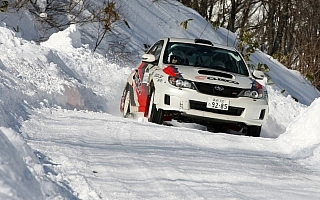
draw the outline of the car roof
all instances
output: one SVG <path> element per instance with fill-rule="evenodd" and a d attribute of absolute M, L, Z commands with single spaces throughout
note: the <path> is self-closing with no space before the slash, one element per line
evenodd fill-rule
<path fill-rule="evenodd" d="M 209 40 L 205 39 L 194 38 L 196 39 L 185 38 L 170 37 L 164 38 L 162 39 L 170 42 L 187 43 L 202 45 L 208 46 L 212 46 L 224 49 L 233 51 L 237 51 L 234 47 L 222 45 L 222 44 L 213 43 Z"/>

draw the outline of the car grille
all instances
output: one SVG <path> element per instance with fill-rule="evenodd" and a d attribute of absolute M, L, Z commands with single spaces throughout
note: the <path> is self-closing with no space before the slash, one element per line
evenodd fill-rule
<path fill-rule="evenodd" d="M 239 88 L 224 86 L 212 84 L 196 82 L 194 82 L 195 85 L 198 92 L 209 95 L 211 95 L 223 97 L 236 98 L 238 95 L 243 89 Z M 214 86 L 218 86 L 223 88 L 224 89 L 220 91 Z"/>
<path fill-rule="evenodd" d="M 244 108 L 232 107 L 230 105 L 228 110 L 220 110 L 208 108 L 206 107 L 207 103 L 205 102 L 200 102 L 191 100 L 189 101 L 190 105 L 190 109 L 193 109 L 202 111 L 215 113 L 220 114 L 236 116 L 240 116 L 243 112 L 245 110 Z"/>

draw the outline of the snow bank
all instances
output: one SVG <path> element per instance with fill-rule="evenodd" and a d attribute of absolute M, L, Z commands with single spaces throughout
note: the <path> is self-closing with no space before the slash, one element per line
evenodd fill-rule
<path fill-rule="evenodd" d="M 19 152 L 24 152 L 20 149 L 27 148 L 20 136 L 11 129 L 6 129 L 0 126 L 0 191 L 0 199 L 10 199 L 15 200 L 24 199 L 28 199 L 32 200 L 39 199 L 39 200 L 44 199 L 42 194 L 40 185 L 34 176 L 29 170 L 22 156 Z M 16 147 L 12 145 L 16 143 Z"/>
<path fill-rule="evenodd" d="M 320 160 L 320 156 L 319 152 L 320 148 L 320 114 L 319 116 L 320 110 L 320 98 L 317 98 L 309 107 L 298 116 L 296 120 L 291 123 L 287 128 L 285 133 L 279 136 L 277 142 L 281 145 L 285 147 L 284 152 L 291 155 L 292 157 L 301 158 L 309 157 L 313 155 L 315 150 L 318 154 L 313 156 L 313 160 L 314 159 Z"/>
<path fill-rule="evenodd" d="M 52 34 L 50 37 L 47 41 L 41 43 L 42 46 L 44 46 L 59 50 L 68 52 L 69 51 L 73 52 L 74 48 L 78 48 L 82 47 L 81 39 L 81 35 L 79 31 L 78 30 L 76 25 L 72 24 L 66 29 L 57 33 Z"/>
<path fill-rule="evenodd" d="M 8 79 L 12 79 L 11 84 L 17 89 L 22 90 L 21 92 L 28 95 L 33 96 L 36 94 L 35 90 L 38 90 L 50 93 L 60 93 L 63 84 L 68 84 L 68 81 L 64 80 L 61 77 L 57 76 L 58 72 L 57 66 L 51 64 L 47 58 L 46 54 L 49 54 L 49 50 L 33 43 L 20 38 L 15 35 L 15 33 L 4 27 L 0 27 L 0 59 L 4 66 L 2 70 L 4 76 L 8 77 Z"/>
<path fill-rule="evenodd" d="M 294 121 L 295 121 L 298 116 L 307 108 L 307 106 L 295 101 L 290 95 L 284 96 L 280 91 L 276 90 L 271 86 L 267 86 L 269 101 L 269 116 L 266 122 L 262 127 L 261 137 L 276 138 L 282 134 L 286 131 L 286 127 Z"/>
<path fill-rule="evenodd" d="M 41 46 L 51 49 L 54 55 L 51 61 L 57 63 L 58 58 L 60 60 L 58 67 L 62 68 L 65 73 L 79 81 L 88 88 L 92 88 L 94 94 L 91 98 L 89 94 L 84 95 L 85 105 L 96 105 L 102 110 L 115 115 L 120 116 L 119 105 L 121 94 L 127 78 L 134 66 L 126 67 L 128 66 L 121 66 L 112 62 L 111 62 L 100 54 L 94 53 L 85 45 L 81 46 L 81 35 L 76 25 L 71 25 L 70 27 L 62 31 L 56 33 L 51 36 L 48 41 L 41 43 Z M 104 99 L 97 100 L 98 97 L 102 97 Z"/>

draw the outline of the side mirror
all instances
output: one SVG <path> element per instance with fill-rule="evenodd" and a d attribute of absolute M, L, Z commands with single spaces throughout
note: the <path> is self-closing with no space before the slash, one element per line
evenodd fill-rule
<path fill-rule="evenodd" d="M 254 78 L 259 79 L 263 79 L 265 76 L 264 72 L 258 70 L 254 70 L 252 73 L 252 76 L 253 74 Z"/>
<path fill-rule="evenodd" d="M 143 54 L 142 59 L 143 62 L 151 63 L 155 61 L 155 56 L 151 54 Z"/>

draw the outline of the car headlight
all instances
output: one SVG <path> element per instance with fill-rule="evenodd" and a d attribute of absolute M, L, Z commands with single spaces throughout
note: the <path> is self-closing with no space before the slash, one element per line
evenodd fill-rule
<path fill-rule="evenodd" d="M 247 90 L 245 91 L 243 96 L 244 96 L 256 99 L 262 98 L 262 94 L 260 93 L 258 92 L 260 91 L 252 90 Z"/>
<path fill-rule="evenodd" d="M 264 98 L 263 86 L 261 84 L 254 80 L 252 80 L 252 88 L 247 90 L 243 91 L 239 96 L 247 97 L 255 99 L 259 99 Z"/>
<path fill-rule="evenodd" d="M 187 80 L 183 79 L 182 75 L 181 75 L 176 67 L 172 65 L 169 65 L 163 69 L 163 72 L 168 75 L 168 82 L 172 85 L 181 88 L 186 88 L 195 89 L 192 82 Z"/>
<path fill-rule="evenodd" d="M 172 76 L 170 76 L 168 77 L 168 81 L 171 85 L 181 88 L 187 88 L 194 89 L 193 83 L 190 81 L 180 78 Z"/>

